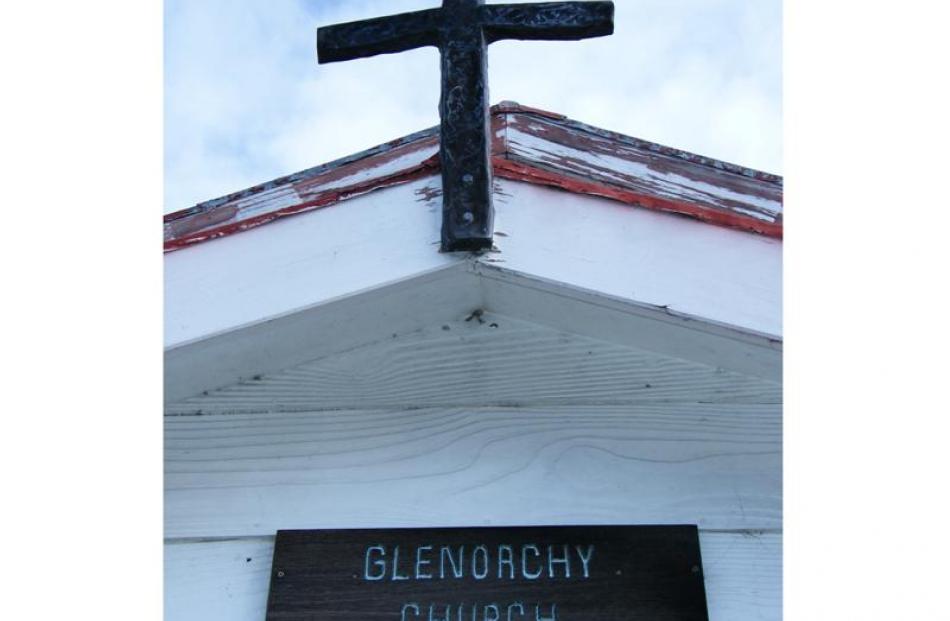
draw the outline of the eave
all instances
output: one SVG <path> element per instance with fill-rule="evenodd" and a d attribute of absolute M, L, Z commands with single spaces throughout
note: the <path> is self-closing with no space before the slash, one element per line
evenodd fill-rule
<path fill-rule="evenodd" d="M 705 222 L 775 238 L 782 238 L 782 181 L 781 177 L 664 146 L 583 124 L 554 113 L 505 102 L 492 107 L 492 166 L 497 177 L 554 187 L 580 194 L 599 196 L 646 209 L 683 215 Z M 168 214 L 164 219 L 165 252 L 171 251 L 257 227 L 280 218 L 319 209 L 368 192 L 439 173 L 438 128 L 434 127 L 347 157 Z"/>

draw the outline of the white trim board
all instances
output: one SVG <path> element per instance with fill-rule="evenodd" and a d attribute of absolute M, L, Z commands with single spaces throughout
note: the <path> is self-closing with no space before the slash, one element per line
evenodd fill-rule
<path fill-rule="evenodd" d="M 499 180 L 496 190 L 495 243 L 501 251 L 481 260 L 533 277 L 643 305 L 667 309 L 673 313 L 780 339 L 782 332 L 782 241 L 716 226 L 671 214 L 652 211 L 593 196 L 579 195 L 533 184 Z"/>
<path fill-rule="evenodd" d="M 464 257 L 438 253 L 441 213 L 417 195 L 428 183 L 425 179 L 369 193 L 325 208 L 270 223 L 265 226 L 165 254 L 165 346 L 170 349 L 294 313 L 334 300 L 425 274 L 464 261 Z"/>

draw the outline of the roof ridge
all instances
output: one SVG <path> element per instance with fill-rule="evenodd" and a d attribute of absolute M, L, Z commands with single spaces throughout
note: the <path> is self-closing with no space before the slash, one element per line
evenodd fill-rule
<path fill-rule="evenodd" d="M 503 100 L 490 107 L 490 114 L 520 113 L 539 116 L 563 122 L 576 129 L 606 138 L 624 142 L 634 147 L 723 171 L 783 186 L 783 177 L 778 175 L 705 156 L 583 123 L 559 113 L 524 105 L 512 100 Z M 279 185 L 305 180 L 334 168 L 375 155 L 438 133 L 439 127 L 433 126 L 361 151 L 259 184 L 212 199 L 163 215 L 163 221 L 168 222 L 197 214 L 225 203 L 240 199 Z"/>
<path fill-rule="evenodd" d="M 643 208 L 686 215 L 703 221 L 775 237 L 782 237 L 782 177 L 589 125 L 560 114 L 506 100 L 491 106 L 492 167 L 499 177 L 560 188 L 582 194 L 599 195 Z M 324 207 L 357 195 L 438 172 L 439 126 L 433 126 L 331 161 L 164 215 L 166 252 L 218 237 L 260 226 L 275 219 Z"/>

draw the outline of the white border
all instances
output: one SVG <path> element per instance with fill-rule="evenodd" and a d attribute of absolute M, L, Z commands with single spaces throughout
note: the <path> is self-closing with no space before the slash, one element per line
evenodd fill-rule
<path fill-rule="evenodd" d="M 943 58 L 950 57 L 940 3 L 906 2 L 883 9 L 875 5 L 798 0 L 787 7 L 787 256 L 787 619 L 929 619 L 943 615 L 948 553 L 943 521 L 946 514 L 946 280 L 948 219 L 945 193 L 948 102 Z M 106 2 L 19 4 L 5 12 L 0 43 L 8 91 L 2 105 L 6 189 L 3 254 L 6 384 L 13 401 L 4 413 L 4 523 L 13 555 L 4 565 L 12 574 L 2 605 L 3 618 L 69 618 L 88 613 L 99 619 L 160 619 L 160 393 L 161 13 L 159 3 Z"/>

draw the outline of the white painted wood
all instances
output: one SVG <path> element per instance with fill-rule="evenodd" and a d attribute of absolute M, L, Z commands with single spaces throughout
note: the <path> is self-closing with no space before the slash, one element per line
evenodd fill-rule
<path fill-rule="evenodd" d="M 433 181 L 422 179 L 402 185 L 383 189 L 321 209 L 270 223 L 266 226 L 206 242 L 165 255 L 165 346 L 174 347 L 284 315 L 338 298 L 423 274 L 463 260 L 460 256 L 439 253 L 441 206 L 437 201 L 426 201 L 416 193 Z"/>
<path fill-rule="evenodd" d="M 486 312 L 404 335 L 389 336 L 381 341 L 253 379 L 166 406 L 166 412 L 175 414 L 322 410 L 351 408 L 398 409 L 417 407 L 502 406 L 556 404 L 622 404 L 668 402 L 723 402 L 780 403 L 782 385 L 729 371 L 572 334 Z"/>
<path fill-rule="evenodd" d="M 395 338 L 401 343 L 407 335 L 430 326 L 456 324 L 477 309 L 493 310 L 509 317 L 523 317 L 566 333 L 585 336 L 622 345 L 775 382 L 781 382 L 781 344 L 767 338 L 631 302 L 530 277 L 485 263 L 461 262 L 413 278 L 169 349 L 165 356 L 166 402 L 170 403 L 258 376 L 268 375 L 310 361 L 375 343 L 381 345 Z"/>
<path fill-rule="evenodd" d="M 197 543 L 166 543 L 164 558 L 164 618 L 171 621 L 264 621 L 274 543 L 273 536 L 269 537 Z"/>
<path fill-rule="evenodd" d="M 166 400 L 170 402 L 353 348 L 440 322 L 451 322 L 479 307 L 515 318 L 525 318 L 563 330 L 776 381 L 781 373 L 781 354 L 774 338 L 781 332 L 781 242 L 598 199 L 498 179 L 498 252 L 479 256 L 438 254 L 440 197 L 427 190 L 438 181 L 432 178 L 374 192 L 339 204 L 166 255 Z"/>
<path fill-rule="evenodd" d="M 177 621 L 260 621 L 264 619 L 273 549 L 273 536 L 208 542 L 168 542 L 165 547 L 165 618 Z M 711 621 L 778 621 L 781 617 L 781 534 L 714 533 L 700 532 L 700 541 L 704 564 L 707 598 Z"/>
<path fill-rule="evenodd" d="M 457 263 L 442 269 L 376 289 L 329 302 L 167 350 L 165 354 L 165 401 L 171 403 L 263 374 L 273 373 L 304 362 L 371 343 L 389 340 L 395 335 L 405 335 L 443 321 L 464 317 L 482 305 L 480 291 L 465 263 Z"/>
<path fill-rule="evenodd" d="M 478 262 L 472 267 L 480 276 L 485 308 L 503 315 L 514 316 L 558 330 L 656 353 L 663 356 L 688 360 L 778 383 L 782 382 L 782 342 L 766 336 L 675 313 L 667 309 L 654 307 L 592 291 L 566 287 L 562 284 L 512 271 L 502 267 Z"/>
<path fill-rule="evenodd" d="M 781 335 L 781 241 L 599 199 L 501 179 L 496 194 L 498 245 L 502 252 L 482 256 L 478 261 L 581 289 L 589 290 L 772 336 Z M 438 253 L 441 198 L 419 196 L 419 191 L 437 182 L 433 179 L 425 179 L 385 189 L 324 208 L 166 255 L 166 345 L 171 348 L 442 268 L 467 258 L 462 252 L 450 255 Z"/>
<path fill-rule="evenodd" d="M 370 194 L 166 255 L 166 398 L 165 439 L 166 617 L 172 619 L 262 619 L 274 530 L 285 528 L 617 523 L 698 523 L 701 528 L 712 619 L 779 619 L 781 605 L 780 534 L 754 536 L 734 531 L 781 528 L 781 242 L 609 201 L 501 179 L 496 184 L 498 251 L 477 256 L 438 254 L 441 203 L 436 176 Z M 464 319 L 479 308 L 486 323 Z"/>
<path fill-rule="evenodd" d="M 245 536 L 270 534 L 280 528 L 329 527 L 605 523 L 696 523 L 707 529 L 773 529 L 781 527 L 781 405 L 695 404 L 687 405 L 457 409 L 423 409 L 400 411 L 358 411 L 165 417 L 165 528 L 167 537 Z"/>
<path fill-rule="evenodd" d="M 782 533 L 718 533 L 700 532 L 700 544 L 703 561 L 710 621 L 780 621 L 782 617 Z"/>
<path fill-rule="evenodd" d="M 530 184 L 499 179 L 496 192 L 496 244 L 501 251 L 481 259 L 510 270 L 570 286 L 672 310 L 670 311 L 780 338 L 782 291 L 782 241 L 716 226 L 677 216 L 641 209 L 602 198 L 580 195 Z"/>
<path fill-rule="evenodd" d="M 766 183 L 738 174 L 728 173 L 681 159 L 643 150 L 622 141 L 609 139 L 587 132 L 583 133 L 584 141 L 557 140 L 564 134 L 558 131 L 558 121 L 534 115 L 530 120 L 515 117 L 510 120 L 505 132 L 509 158 L 587 180 L 594 180 L 636 190 L 648 196 L 656 196 L 742 214 L 769 223 L 779 221 L 783 210 L 781 185 Z"/>

